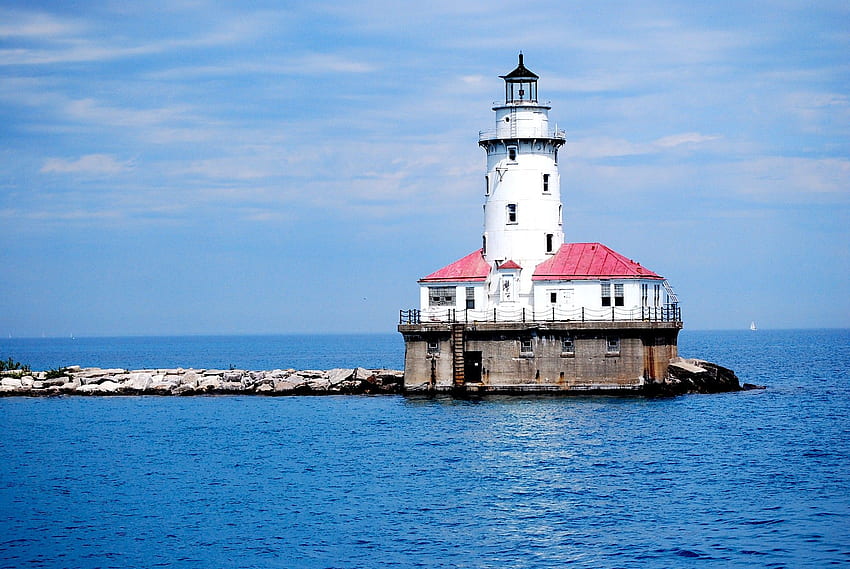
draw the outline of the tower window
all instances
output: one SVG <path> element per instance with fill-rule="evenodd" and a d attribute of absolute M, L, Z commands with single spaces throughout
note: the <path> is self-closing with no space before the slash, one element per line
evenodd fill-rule
<path fill-rule="evenodd" d="M 490 194 L 489 175 L 485 175 L 485 195 L 487 196 L 491 195 Z"/>
<path fill-rule="evenodd" d="M 487 251 L 487 239 L 486 235 L 482 235 L 482 254 L 486 255 Z"/>
<path fill-rule="evenodd" d="M 550 233 L 546 233 L 546 252 L 551 254 L 554 250 L 554 235 Z"/>
<path fill-rule="evenodd" d="M 543 174 L 543 193 L 548 193 L 550 192 L 549 185 L 550 174 Z"/>
<path fill-rule="evenodd" d="M 508 157 L 510 161 L 515 161 L 517 157 L 517 147 L 515 146 L 509 146 L 508 149 Z"/>
<path fill-rule="evenodd" d="M 512 224 L 517 224 L 517 204 L 507 204 L 506 208 L 507 216 L 507 223 Z"/>
<path fill-rule="evenodd" d="M 558 224 L 561 225 L 563 224 L 563 215 L 562 211 L 563 207 L 562 205 L 559 205 L 558 210 Z"/>

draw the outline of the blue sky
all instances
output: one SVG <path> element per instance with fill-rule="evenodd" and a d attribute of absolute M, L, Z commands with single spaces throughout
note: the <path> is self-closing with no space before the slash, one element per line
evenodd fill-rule
<path fill-rule="evenodd" d="M 754 319 L 763 328 L 848 327 L 850 323 L 850 8 L 846 1 L 684 2 L 446 2 L 169 2 L 1 2 L 0 21 L 0 333 L 21 336 L 339 332 L 392 332 L 400 309 L 418 304 L 417 279 L 479 247 L 482 222 L 484 155 L 477 145 L 478 131 L 493 126 L 492 102 L 503 96 L 501 75 L 514 68 L 518 51 L 540 78 L 540 98 L 551 102 L 550 118 L 568 133 L 560 159 L 566 240 L 602 242 L 668 278 L 681 298 L 687 329 L 745 328 Z"/>

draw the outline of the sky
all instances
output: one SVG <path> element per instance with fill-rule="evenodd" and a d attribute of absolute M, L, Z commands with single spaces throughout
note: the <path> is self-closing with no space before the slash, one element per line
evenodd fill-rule
<path fill-rule="evenodd" d="M 504 97 L 501 76 L 514 68 L 520 51 L 528 68 L 539 75 L 539 99 L 551 102 L 550 120 L 566 131 L 567 143 L 559 156 L 566 241 L 603 243 L 667 278 L 679 295 L 686 329 L 784 328 L 850 327 L 850 5 L 846 1 L 590 2 L 546 0 L 529 4 L 501 1 L 214 2 L 203 0 L 0 2 L 0 334 L 16 337 L 140 335 L 394 332 L 400 308 L 418 307 L 418 279 L 480 247 L 485 156 L 477 144 L 479 130 L 494 128 L 493 103 Z"/>

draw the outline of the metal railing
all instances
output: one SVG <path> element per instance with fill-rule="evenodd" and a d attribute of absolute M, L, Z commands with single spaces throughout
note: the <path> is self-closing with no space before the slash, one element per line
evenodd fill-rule
<path fill-rule="evenodd" d="M 631 308 L 615 307 L 562 309 L 555 307 L 536 311 L 527 307 L 498 307 L 486 310 L 446 308 L 433 308 L 425 310 L 415 309 L 399 310 L 399 324 L 446 323 L 503 322 L 567 322 L 638 321 L 681 322 L 681 309 L 676 303 L 660 307 L 641 307 Z"/>
<path fill-rule="evenodd" d="M 565 131 L 557 128 L 549 128 L 543 129 L 531 127 L 517 127 L 516 130 L 511 129 L 509 134 L 501 129 L 491 129 L 479 131 L 479 141 L 520 138 L 524 139 L 535 138 L 547 138 L 561 140 L 566 140 Z"/>

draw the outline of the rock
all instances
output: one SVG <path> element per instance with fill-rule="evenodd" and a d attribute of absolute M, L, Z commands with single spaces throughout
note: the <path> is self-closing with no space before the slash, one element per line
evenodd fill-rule
<path fill-rule="evenodd" d="M 671 396 L 689 393 L 721 393 L 741 390 L 740 381 L 732 370 L 704 360 L 690 359 L 686 360 L 679 358 L 670 362 L 667 375 L 662 381 L 648 381 L 644 387 L 644 392 L 649 395 Z"/>
<path fill-rule="evenodd" d="M 103 395 L 126 394 L 189 395 L 208 393 L 279 395 L 318 395 L 332 393 L 351 394 L 370 393 L 400 393 L 404 372 L 391 370 L 369 370 L 365 368 L 340 368 L 328 370 L 297 370 L 292 369 L 268 371 L 168 369 L 135 370 L 88 368 L 73 366 L 62 370 L 76 370 L 47 380 L 47 372 L 32 372 L 25 376 L 10 374 L 0 375 L 0 395 Z"/>
<path fill-rule="evenodd" d="M 323 377 L 313 378 L 307 380 L 307 386 L 309 386 L 312 391 L 326 391 L 330 388 L 330 383 L 327 378 Z"/>
<path fill-rule="evenodd" d="M 200 377 L 194 371 L 191 370 L 184 373 L 180 376 L 180 384 L 195 387 L 199 386 Z M 207 376 L 200 376 L 203 377 Z"/>
<path fill-rule="evenodd" d="M 355 375 L 357 370 L 351 369 L 336 368 L 326 371 L 326 377 L 328 384 L 332 386 L 341 383 L 350 379 Z"/>
<path fill-rule="evenodd" d="M 152 375 L 147 372 L 131 372 L 128 377 L 127 380 L 124 384 L 124 388 L 130 390 L 141 392 L 146 390 L 150 387 L 152 380 Z"/>
<path fill-rule="evenodd" d="M 765 387 L 767 386 L 748 383 L 744 383 L 742 386 L 742 390 L 763 390 L 767 388 Z"/>
<path fill-rule="evenodd" d="M 202 391 L 219 391 L 222 387 L 222 381 L 216 376 L 207 376 L 198 383 L 198 389 Z"/>
<path fill-rule="evenodd" d="M 68 393 L 72 393 L 82 386 L 79 380 L 74 379 L 69 381 L 61 386 L 60 385 L 60 389 L 64 392 Z"/>
<path fill-rule="evenodd" d="M 223 380 L 233 382 L 239 382 L 243 381 L 244 372 L 241 370 L 230 370 L 223 373 Z"/>
<path fill-rule="evenodd" d="M 292 392 L 296 390 L 297 384 L 293 382 L 286 379 L 275 379 L 274 382 L 274 391 L 278 393 L 283 393 Z"/>
<path fill-rule="evenodd" d="M 196 389 L 194 385 L 181 384 L 170 390 L 173 395 L 191 395 L 195 393 Z"/>
<path fill-rule="evenodd" d="M 3 377 L 2 381 L 0 381 L 0 385 L 11 388 L 15 389 L 19 389 L 23 387 L 21 378 L 15 377 Z"/>
<path fill-rule="evenodd" d="M 115 381 L 107 380 L 100 383 L 89 383 L 80 385 L 76 389 L 72 390 L 77 393 L 92 394 L 112 394 L 118 391 L 119 386 Z"/>

